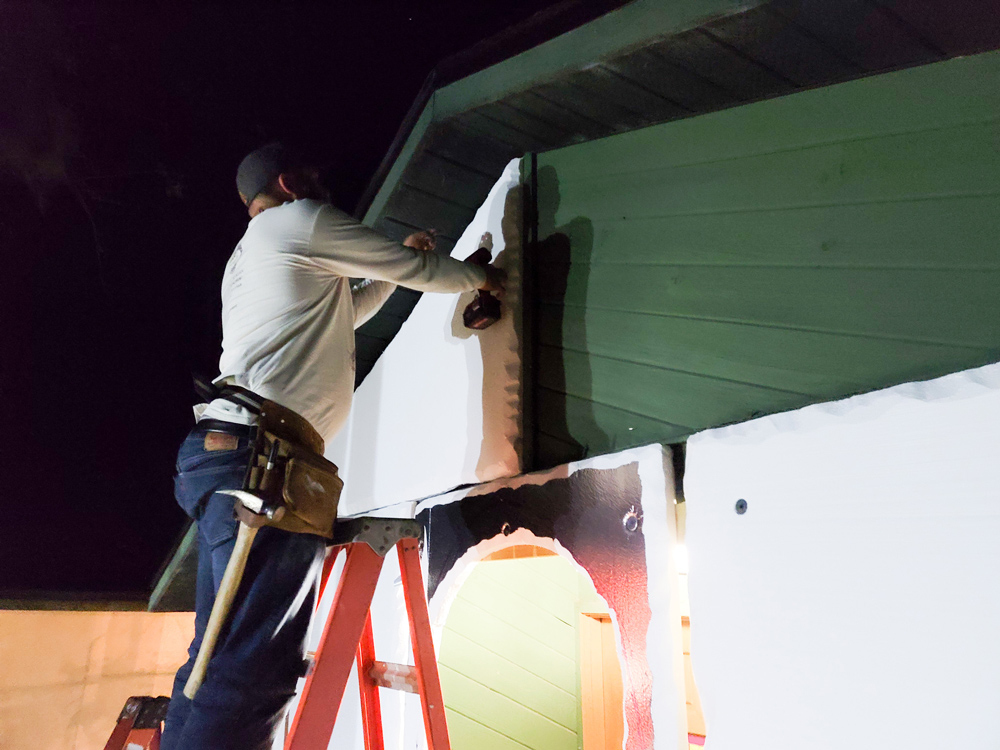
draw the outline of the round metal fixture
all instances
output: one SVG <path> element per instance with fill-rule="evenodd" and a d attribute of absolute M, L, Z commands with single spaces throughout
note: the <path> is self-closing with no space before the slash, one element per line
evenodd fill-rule
<path fill-rule="evenodd" d="M 625 532 L 629 534 L 633 534 L 639 531 L 641 524 L 642 517 L 640 513 L 637 512 L 635 506 L 632 506 L 628 512 L 623 516 L 622 523 Z"/>
<path fill-rule="evenodd" d="M 740 515 L 744 514 L 747 510 L 747 503 L 745 499 L 740 499 L 736 501 L 735 507 L 736 513 Z"/>

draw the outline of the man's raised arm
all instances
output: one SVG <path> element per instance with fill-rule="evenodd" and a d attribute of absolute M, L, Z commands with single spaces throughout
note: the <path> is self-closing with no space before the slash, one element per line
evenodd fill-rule
<path fill-rule="evenodd" d="M 503 272 L 496 268 L 488 270 L 480 266 L 429 252 L 418 250 L 390 240 L 379 233 L 361 224 L 345 213 L 331 206 L 325 206 L 319 211 L 313 230 L 310 251 L 313 257 L 338 275 L 386 281 L 421 291 L 449 293 L 503 288 Z"/>

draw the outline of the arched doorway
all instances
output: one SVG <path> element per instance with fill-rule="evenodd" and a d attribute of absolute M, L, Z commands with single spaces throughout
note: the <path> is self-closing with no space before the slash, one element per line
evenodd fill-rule
<path fill-rule="evenodd" d="M 615 750 L 623 745 L 622 677 L 612 615 L 587 576 L 568 560 L 545 548 L 519 543 L 499 550 L 476 562 L 450 605 L 441 635 L 439 662 L 452 745 L 455 750 L 510 750 L 530 748 L 541 750 Z"/>

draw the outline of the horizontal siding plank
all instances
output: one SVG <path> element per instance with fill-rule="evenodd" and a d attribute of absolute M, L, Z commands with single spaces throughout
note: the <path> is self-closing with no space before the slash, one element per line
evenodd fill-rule
<path fill-rule="evenodd" d="M 696 432 L 699 427 L 676 424 L 660 419 L 648 409 L 630 411 L 566 394 L 562 382 L 553 390 L 538 383 L 537 388 L 537 424 L 541 433 L 568 445 L 579 445 L 582 449 L 581 455 L 596 455 L 646 444 L 674 442 Z"/>
<path fill-rule="evenodd" d="M 953 347 L 815 332 L 669 317 L 638 315 L 631 311 L 588 310 L 582 315 L 564 315 L 559 309 L 545 305 L 539 311 L 539 340 L 540 344 L 653 366 L 730 380 L 743 380 L 762 386 L 812 394 L 821 398 L 839 398 L 850 392 L 943 374 L 959 365 L 973 367 L 1000 358 L 1000 341 L 994 349 L 959 350 Z M 928 363 L 949 363 L 944 371 L 930 370 Z"/>
<path fill-rule="evenodd" d="M 410 164 L 402 178 L 404 184 L 418 188 L 426 192 L 465 206 L 476 212 L 485 199 L 496 180 L 426 150 Z"/>
<path fill-rule="evenodd" d="M 672 64 L 689 69 L 694 73 L 731 92 L 741 101 L 754 101 L 762 98 L 792 91 L 795 84 L 730 49 L 699 29 L 695 29 L 669 38 L 650 48 Z"/>
<path fill-rule="evenodd" d="M 576 352 L 541 346 L 539 350 L 539 384 L 553 390 L 562 390 L 569 395 L 638 414 L 646 414 L 663 422 L 690 425 L 699 429 L 748 419 L 756 415 L 796 408 L 815 399 L 801 394 L 771 390 L 749 384 L 727 381 L 625 361 L 602 358 Z M 563 378 L 552 377 L 562 369 Z"/>
<path fill-rule="evenodd" d="M 690 109 L 675 101 L 643 86 L 639 83 L 607 66 L 595 65 L 570 75 L 568 81 L 574 86 L 585 89 L 618 106 L 624 111 L 636 114 L 643 126 L 692 114 Z"/>
<path fill-rule="evenodd" d="M 519 150 L 488 136 L 483 136 L 462 128 L 451 119 L 433 127 L 435 128 L 424 138 L 425 150 L 476 170 L 486 176 L 493 176 L 497 179 L 510 160 L 521 155 Z"/>
<path fill-rule="evenodd" d="M 446 708 L 475 719 L 488 726 L 496 728 L 515 741 L 539 750 L 578 750 L 578 734 L 511 700 L 442 665 L 440 672 Z"/>
<path fill-rule="evenodd" d="M 547 558 L 531 558 L 530 563 L 530 569 L 538 575 L 543 576 L 550 581 L 568 591 L 572 592 L 573 596 L 578 597 L 582 586 L 584 590 L 592 588 L 587 574 L 578 570 L 561 557 L 555 555 Z M 513 560 L 515 564 L 526 565 L 524 560 Z"/>
<path fill-rule="evenodd" d="M 375 230 L 392 239 L 401 242 L 410 234 L 416 230 L 412 226 L 390 219 L 382 214 L 375 222 L 373 226 Z"/>
<path fill-rule="evenodd" d="M 893 135 L 708 163 L 606 175 L 598 179 L 559 179 L 560 207 L 555 216 L 556 225 L 582 215 L 593 220 L 616 218 L 632 218 L 800 207 L 899 201 L 934 197 L 1000 195 L 1000 120 L 948 129 Z"/>
<path fill-rule="evenodd" d="M 521 132 L 528 133 L 549 148 L 567 143 L 569 138 L 569 130 L 511 106 L 504 102 L 497 102 L 478 107 L 475 111 L 489 117 L 490 119 L 504 124 Z"/>
<path fill-rule="evenodd" d="M 720 161 L 878 136 L 960 126 L 995 119 L 1000 111 L 1000 53 L 992 52 L 811 90 L 780 98 L 631 132 L 600 142 L 582 144 L 539 156 L 539 167 L 555 165 L 562 180 L 573 180 L 587 176 L 604 177 L 611 174 Z"/>
<path fill-rule="evenodd" d="M 530 750 L 530 745 L 518 742 L 506 736 L 496 729 L 488 727 L 453 710 L 446 704 L 446 713 L 449 738 L 451 746 L 457 750 L 473 749 L 480 750 Z"/>
<path fill-rule="evenodd" d="M 556 80 L 535 86 L 532 91 L 546 99 L 570 111 L 601 124 L 611 132 L 616 133 L 649 124 L 640 114 L 621 107 L 603 97 L 599 93 L 571 84 L 565 76 Z"/>
<path fill-rule="evenodd" d="M 547 296 L 545 290 L 563 282 L 546 282 L 548 267 L 540 268 L 539 294 L 542 302 L 571 305 L 579 309 L 629 310 L 636 313 L 666 315 L 853 334 L 869 334 L 920 342 L 993 349 L 1000 341 L 1000 271 L 967 271 L 693 267 L 653 267 L 603 266 L 599 273 L 580 273 L 571 268 L 564 298 Z"/>
<path fill-rule="evenodd" d="M 537 628 L 536 636 L 569 658 L 576 658 L 575 629 L 555 618 L 545 617 L 546 611 L 523 596 L 505 588 L 468 586 L 463 588 L 462 596 L 470 603 L 484 610 L 492 612 L 515 628 L 520 628 L 524 618 L 530 619 L 533 627 Z"/>
<path fill-rule="evenodd" d="M 714 214 L 709 221 L 702 215 L 601 220 L 593 223 L 593 248 L 587 258 L 596 274 L 602 264 L 657 265 L 699 265 L 885 268 L 1000 269 L 997 239 L 1000 235 L 1000 196 L 990 196 L 934 198 L 903 202 L 782 209 Z M 548 258 L 540 253 L 538 263 L 545 264 Z M 574 258 L 574 263 L 584 262 L 584 258 Z"/>
<path fill-rule="evenodd" d="M 930 2 L 926 0 L 878 0 L 878 4 L 885 7 L 907 24 L 918 34 L 939 49 L 950 54 L 971 54 L 997 48 L 1000 44 L 1000 15 L 994 0 L 950 0 L 946 3 Z"/>
<path fill-rule="evenodd" d="M 714 37 L 800 86 L 816 85 L 858 76 L 864 72 L 860 67 L 842 57 L 821 42 L 807 35 L 788 19 L 771 11 L 768 6 L 764 5 L 742 14 L 722 17 L 701 27 Z"/>
<path fill-rule="evenodd" d="M 448 614 L 446 629 L 467 633 L 476 633 L 479 641 L 488 648 L 501 643 L 505 644 L 505 656 L 533 673 L 550 681 L 561 690 L 571 693 L 576 690 L 575 652 L 572 656 L 556 650 L 550 645 L 534 637 L 528 638 L 523 630 L 498 617 L 496 613 L 486 610 L 469 602 L 460 595 L 453 603 Z"/>
<path fill-rule="evenodd" d="M 375 221 L 374 228 L 392 239 L 402 242 L 409 234 L 428 228 L 424 226 L 415 226 L 384 216 Z M 437 235 L 437 252 L 449 254 L 456 244 L 456 239 L 448 236 L 439 231 Z"/>
<path fill-rule="evenodd" d="M 939 52 L 921 41 L 920 37 L 894 15 L 866 0 L 840 0 L 834 4 L 828 0 L 773 0 L 767 7 L 793 22 L 865 70 L 872 72 L 931 62 L 942 59 Z"/>
<path fill-rule="evenodd" d="M 536 455 L 536 466 L 541 469 L 557 466 L 584 458 L 587 454 L 579 444 L 573 443 L 542 433 L 536 431 L 535 447 Z"/>
<path fill-rule="evenodd" d="M 530 133 L 521 131 L 513 127 L 488 116 L 476 109 L 465 112 L 451 120 L 456 126 L 481 137 L 493 138 L 504 144 L 518 156 L 528 152 L 545 150 L 550 144 Z"/>
<path fill-rule="evenodd" d="M 571 132 L 570 141 L 580 141 L 602 137 L 612 132 L 611 128 L 607 125 L 570 110 L 541 96 L 536 91 L 529 90 L 505 97 L 505 101 L 516 108 L 531 113 L 541 119 L 566 126 Z"/>
<path fill-rule="evenodd" d="M 474 210 L 405 186 L 399 186 L 389 201 L 386 212 L 387 218 L 396 220 L 410 226 L 421 228 L 433 226 L 445 235 L 453 239 L 458 239 L 475 216 Z"/>
<path fill-rule="evenodd" d="M 675 64 L 647 48 L 613 58 L 603 63 L 606 68 L 634 81 L 645 88 L 694 112 L 705 111 L 736 103 L 741 100 L 733 93 L 683 67 Z"/>
<path fill-rule="evenodd" d="M 576 728 L 578 697 L 576 689 L 570 692 L 557 687 L 553 682 L 538 676 L 502 654 L 498 654 L 459 632 L 445 628 L 442 638 L 438 663 L 507 698 L 548 718 L 572 732 Z M 577 669 L 574 663 L 567 670 L 572 678 L 576 677 Z M 555 665 L 550 664 L 545 672 L 550 672 Z M 506 651 L 507 643 L 503 643 L 500 650 Z M 552 676 L 557 682 L 560 676 Z M 522 638 L 531 637 L 521 633 Z"/>
<path fill-rule="evenodd" d="M 501 561 L 491 564 L 477 566 L 477 574 L 494 586 L 502 586 L 514 591 L 568 625 L 576 626 L 576 589 L 569 590 L 547 579 L 540 577 L 532 568 L 517 564 L 518 560 L 514 560 L 508 565 Z"/>

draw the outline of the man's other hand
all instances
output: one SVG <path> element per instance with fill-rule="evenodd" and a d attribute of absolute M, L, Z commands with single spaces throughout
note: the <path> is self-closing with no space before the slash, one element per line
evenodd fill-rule
<path fill-rule="evenodd" d="M 433 228 L 428 230 L 417 232 L 410 235 L 402 242 L 403 245 L 420 251 L 433 251 L 436 246 L 436 237 L 437 231 Z"/>
<path fill-rule="evenodd" d="M 479 288 L 483 291 L 492 292 L 504 292 L 508 274 L 502 269 L 493 265 L 488 265 L 483 268 L 486 272 L 486 283 Z"/>

